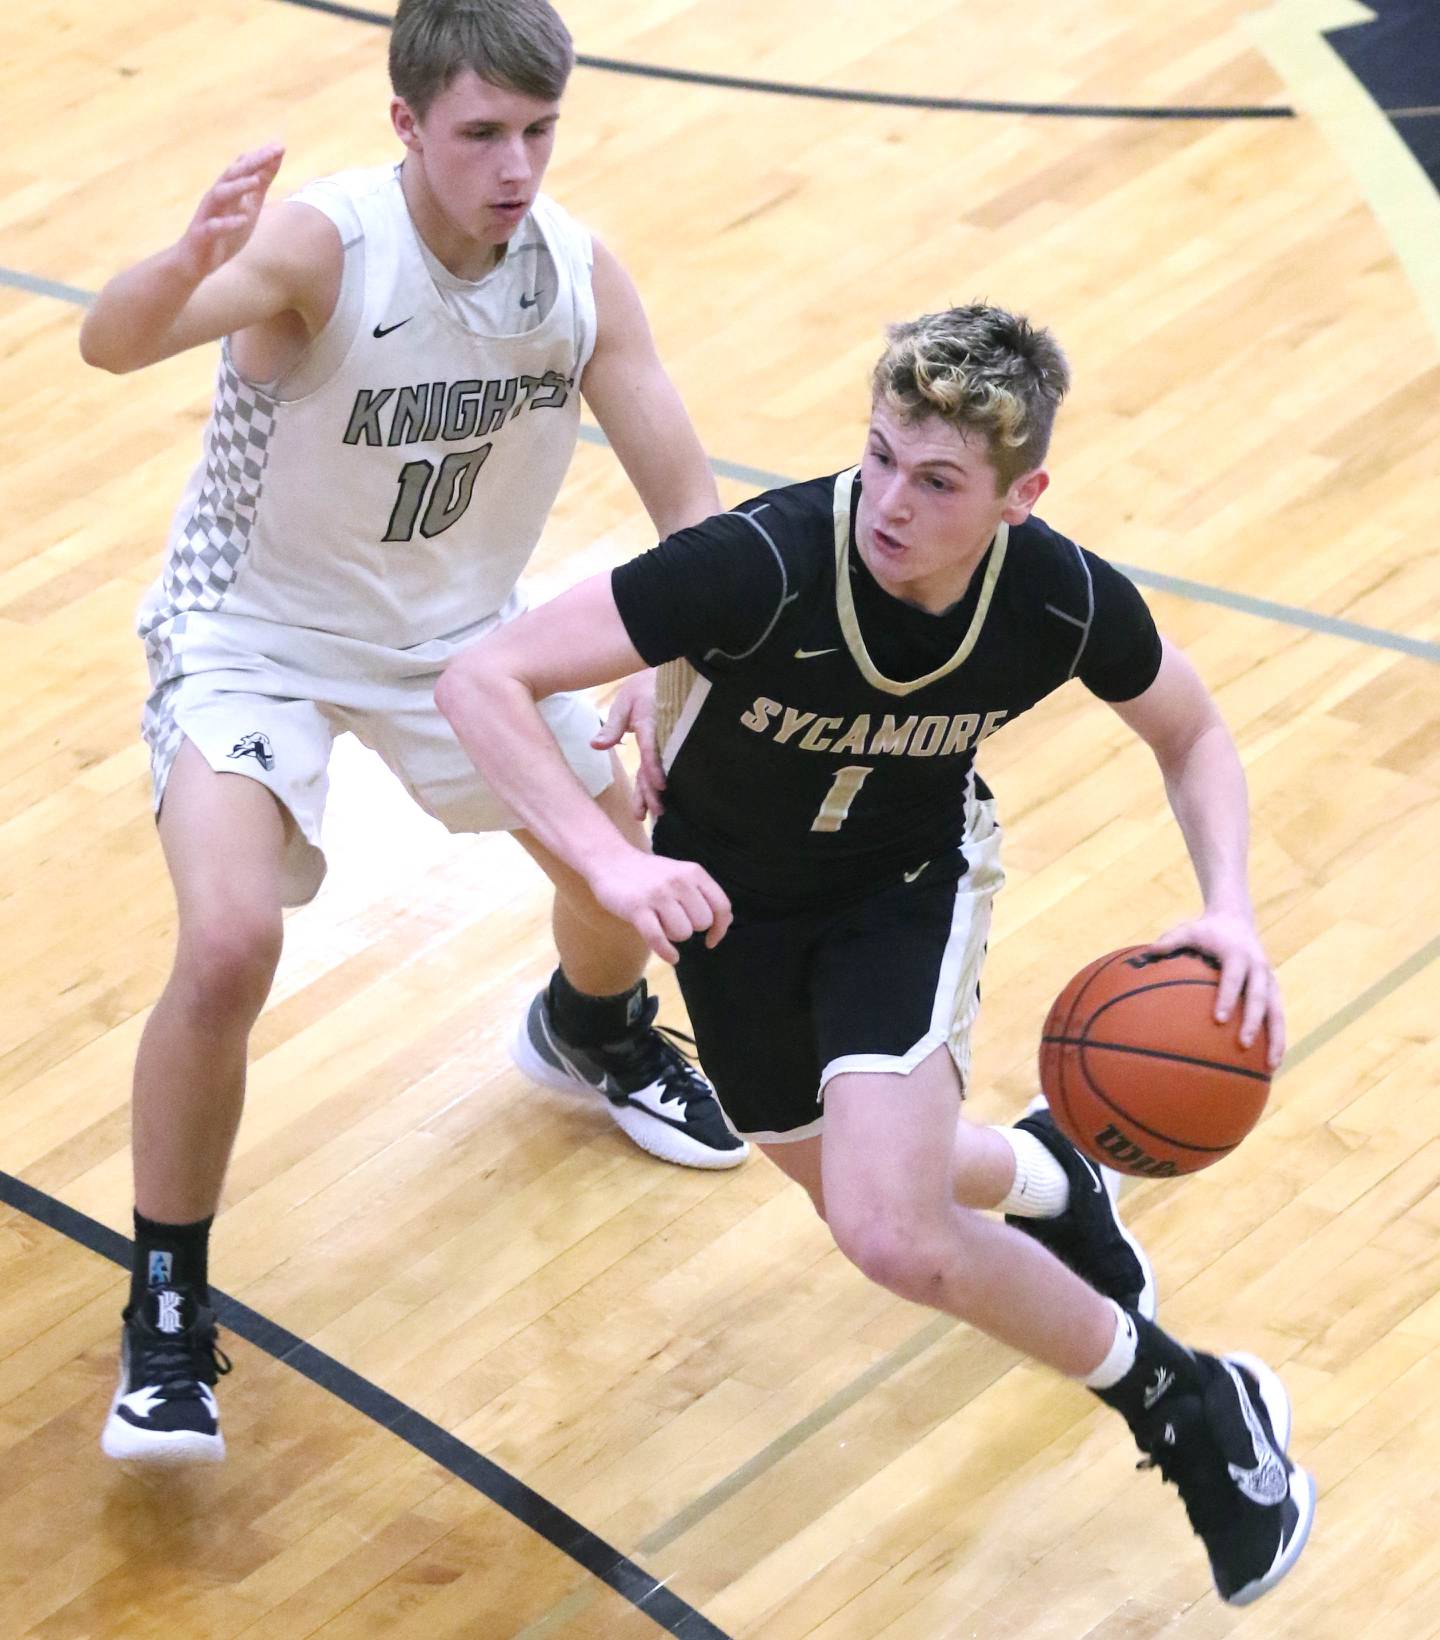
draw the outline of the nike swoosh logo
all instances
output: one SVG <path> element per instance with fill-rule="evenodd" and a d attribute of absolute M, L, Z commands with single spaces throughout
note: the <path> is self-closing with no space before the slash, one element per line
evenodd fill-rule
<path fill-rule="evenodd" d="M 375 339 L 380 339 L 408 323 L 414 317 L 413 315 L 394 324 L 386 326 L 376 325 L 371 333 Z"/>
<path fill-rule="evenodd" d="M 1271 1507 L 1279 1503 L 1288 1495 L 1290 1482 L 1287 1467 L 1260 1422 L 1244 1383 L 1235 1367 L 1228 1361 L 1223 1363 L 1235 1384 L 1242 1413 L 1252 1445 L 1253 1464 L 1247 1467 L 1228 1462 L 1229 1474 L 1244 1496 L 1257 1505 Z"/>
<path fill-rule="evenodd" d="M 1090 1175 L 1094 1191 L 1103 1194 L 1105 1190 L 1103 1178 L 1097 1167 L 1077 1151 L 1076 1155 L 1080 1155 L 1080 1159 Z"/>
<path fill-rule="evenodd" d="M 838 652 L 836 648 L 824 648 L 814 650 L 796 649 L 794 658 L 800 659 L 813 658 Z"/>
<path fill-rule="evenodd" d="M 919 867 L 912 871 L 903 874 L 903 881 L 908 884 L 916 881 L 921 874 L 926 870 L 930 862 L 926 861 Z"/>
<path fill-rule="evenodd" d="M 538 304 L 539 298 L 538 294 L 528 298 L 522 294 L 519 299 L 522 309 L 527 309 L 535 307 Z"/>

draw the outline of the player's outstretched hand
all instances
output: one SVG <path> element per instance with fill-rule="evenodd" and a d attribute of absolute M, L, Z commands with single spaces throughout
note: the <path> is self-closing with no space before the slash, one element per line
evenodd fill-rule
<path fill-rule="evenodd" d="M 656 717 L 656 671 L 650 668 L 625 680 L 614 697 L 604 723 L 590 744 L 597 749 L 608 750 L 617 746 L 628 732 L 634 735 L 640 759 L 632 797 L 632 807 L 637 819 L 658 818 L 663 812 L 662 792 L 666 782 L 657 742 Z"/>
<path fill-rule="evenodd" d="M 283 145 L 271 144 L 238 157 L 226 169 L 202 199 L 176 250 L 197 283 L 236 256 L 252 235 L 267 192 L 285 155 Z"/>
<path fill-rule="evenodd" d="M 591 889 L 600 904 L 635 927 L 655 954 L 673 965 L 678 959 L 677 946 L 696 933 L 706 933 L 706 947 L 714 947 L 727 931 L 732 917 L 728 896 L 699 864 L 654 856 L 633 848 L 618 862 L 590 875 Z"/>
<path fill-rule="evenodd" d="M 1263 1025 L 1267 1034 L 1267 1062 L 1272 1072 L 1279 1066 L 1286 1048 L 1284 1009 L 1279 984 L 1251 920 L 1237 915 L 1208 913 L 1170 929 L 1146 949 L 1155 955 L 1192 946 L 1220 962 L 1221 976 L 1217 990 L 1214 1018 L 1222 1024 L 1231 1018 L 1238 1001 L 1244 1000 L 1238 1039 L 1244 1047 L 1252 1045 Z"/>

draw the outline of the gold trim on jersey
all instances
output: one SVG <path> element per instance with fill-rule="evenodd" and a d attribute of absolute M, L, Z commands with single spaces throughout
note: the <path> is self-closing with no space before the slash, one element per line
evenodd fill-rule
<path fill-rule="evenodd" d="M 861 633 L 850 580 L 849 561 L 853 491 L 859 471 L 858 466 L 836 477 L 834 500 L 835 562 L 837 616 L 850 653 L 865 680 L 879 690 L 903 697 L 943 678 L 963 664 L 974 648 L 984 624 L 1008 547 L 1008 524 L 999 524 L 973 619 L 954 656 L 928 674 L 908 683 L 885 678 L 871 659 Z"/>
<path fill-rule="evenodd" d="M 664 663 L 657 669 L 655 696 L 655 733 L 663 767 L 668 771 L 710 689 L 708 681 L 702 680 L 687 660 L 682 657 Z"/>

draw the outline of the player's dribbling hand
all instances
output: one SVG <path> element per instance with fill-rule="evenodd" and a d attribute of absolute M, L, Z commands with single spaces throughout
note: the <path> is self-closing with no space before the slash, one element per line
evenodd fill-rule
<path fill-rule="evenodd" d="M 615 695 L 604 723 L 590 743 L 596 750 L 608 750 L 618 746 L 628 732 L 634 735 L 639 757 L 631 806 L 637 819 L 657 818 L 665 811 L 661 795 L 666 782 L 657 741 L 656 716 L 656 671 L 650 668 L 625 680 Z"/>
<path fill-rule="evenodd" d="M 634 926 L 653 952 L 671 965 L 678 960 L 677 946 L 698 933 L 706 933 L 706 948 L 713 948 L 728 930 L 733 916 L 727 895 L 699 864 L 646 854 L 634 848 L 617 864 L 590 874 L 590 885 L 596 899 L 607 910 Z"/>
<path fill-rule="evenodd" d="M 183 264 L 197 283 L 236 256 L 252 235 L 267 192 L 285 155 L 283 145 L 271 144 L 238 157 L 226 169 L 202 199 L 176 249 Z"/>
<path fill-rule="evenodd" d="M 1234 914 L 1207 913 L 1167 931 L 1146 949 L 1157 954 L 1192 946 L 1220 963 L 1221 977 L 1217 988 L 1214 1018 L 1221 1024 L 1229 1020 L 1243 996 L 1239 1040 L 1245 1048 L 1253 1044 L 1263 1025 L 1267 1036 L 1267 1062 L 1272 1072 L 1278 1068 L 1286 1048 L 1284 1009 L 1279 984 L 1251 921 Z"/>

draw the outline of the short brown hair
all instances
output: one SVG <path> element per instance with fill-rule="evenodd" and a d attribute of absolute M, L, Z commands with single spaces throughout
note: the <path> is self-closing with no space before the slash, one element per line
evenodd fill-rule
<path fill-rule="evenodd" d="M 432 104 L 458 74 L 469 68 L 488 83 L 551 103 L 561 98 L 574 62 L 574 46 L 567 27 L 547 0 L 401 0 L 390 39 L 389 66 L 392 89 L 407 103 L 417 119 L 423 119 Z"/>
<path fill-rule="evenodd" d="M 1002 493 L 1024 472 L 1040 467 L 1047 452 L 1056 411 L 1069 386 L 1069 366 L 1051 332 L 992 304 L 976 303 L 889 327 L 888 346 L 873 371 L 871 391 L 910 423 L 934 416 L 961 431 L 976 430 L 984 433 Z"/>

